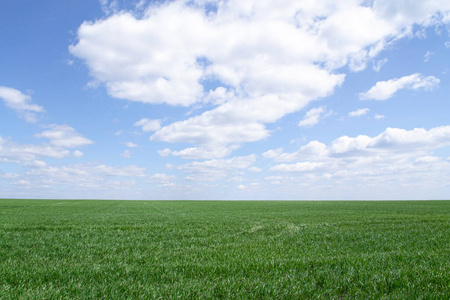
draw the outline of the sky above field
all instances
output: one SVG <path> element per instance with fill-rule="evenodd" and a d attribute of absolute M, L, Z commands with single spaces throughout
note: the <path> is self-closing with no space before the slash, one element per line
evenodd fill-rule
<path fill-rule="evenodd" d="M 115 0 L 2 0 L 0 12 L 0 198 L 207 199 L 449 199 L 450 193 L 450 2 L 446 0 L 355 1 L 282 0 L 272 1 L 250 0 L 129 1 Z"/>

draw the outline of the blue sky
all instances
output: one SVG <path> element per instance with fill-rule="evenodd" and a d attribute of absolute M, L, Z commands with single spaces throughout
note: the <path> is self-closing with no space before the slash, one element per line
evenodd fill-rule
<path fill-rule="evenodd" d="M 144 199 L 363 199 L 448 199 L 450 194 L 450 77 L 450 4 L 446 1 L 305 1 L 227 1 L 205 0 L 175 1 L 55 1 L 4 0 L 0 15 L 0 197 L 31 198 Z"/>

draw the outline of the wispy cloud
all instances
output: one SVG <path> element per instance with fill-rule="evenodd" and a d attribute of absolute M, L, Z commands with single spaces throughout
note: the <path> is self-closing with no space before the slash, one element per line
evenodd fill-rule
<path fill-rule="evenodd" d="M 126 142 L 125 145 L 130 148 L 134 148 L 138 147 L 138 145 L 134 143 L 130 142 Z"/>
<path fill-rule="evenodd" d="M 383 66 L 389 61 L 387 60 L 389 59 L 385 58 L 381 60 L 379 60 L 375 63 L 373 65 L 373 70 L 377 72 L 379 72 L 381 70 L 382 66 Z"/>
<path fill-rule="evenodd" d="M 359 109 L 354 111 L 349 112 L 349 116 L 353 117 L 357 117 L 367 114 L 369 112 L 369 108 L 361 108 L 363 109 Z"/>
<path fill-rule="evenodd" d="M 303 118 L 298 124 L 299 127 L 311 127 L 319 123 L 320 120 L 325 118 L 331 115 L 333 111 L 328 111 L 327 112 L 326 107 L 322 106 L 320 107 L 314 108 L 308 111 Z"/>
<path fill-rule="evenodd" d="M 433 76 L 429 76 L 425 77 L 418 73 L 413 74 L 399 78 L 391 79 L 387 81 L 378 81 L 375 85 L 366 92 L 360 93 L 359 98 L 362 100 L 386 100 L 392 97 L 398 91 L 402 89 L 419 90 L 417 89 L 432 90 L 438 86 L 440 81 L 439 79 Z"/>
<path fill-rule="evenodd" d="M 152 120 L 146 118 L 142 118 L 142 119 L 134 123 L 134 126 L 138 126 L 141 127 L 142 131 L 146 132 L 155 131 L 161 128 L 161 120 L 158 119 Z"/>
<path fill-rule="evenodd" d="M 76 132 L 76 130 L 71 127 L 67 125 L 60 125 L 54 124 L 52 125 L 48 125 L 49 130 L 47 130 L 39 134 L 34 135 L 39 138 L 46 138 L 50 140 L 50 144 L 55 146 L 67 148 L 72 148 L 92 144 L 93 142 Z"/>
<path fill-rule="evenodd" d="M 427 51 L 425 55 L 424 56 L 424 62 L 428 62 L 433 54 L 435 54 L 431 51 Z"/>
<path fill-rule="evenodd" d="M 30 102 L 32 101 L 31 96 L 24 94 L 18 90 L 10 87 L 0 86 L 0 98 L 2 99 L 6 106 L 20 113 L 21 116 L 24 117 L 27 122 L 34 123 L 37 121 L 37 113 L 41 113 L 45 112 L 44 108 Z"/>
<path fill-rule="evenodd" d="M 131 151 L 129 150 L 124 150 L 121 155 L 122 157 L 127 158 L 131 158 Z"/>
<path fill-rule="evenodd" d="M 103 84 L 111 97 L 146 103 L 185 106 L 212 104 L 217 106 L 195 116 L 163 126 L 149 126 L 148 131 L 156 131 L 151 137 L 152 141 L 191 143 L 196 147 L 213 144 L 226 145 L 258 141 L 269 137 L 271 133 L 265 125 L 306 107 L 311 101 L 331 95 L 346 80 L 341 67 L 347 66 L 353 71 L 361 71 L 372 60 L 395 40 L 405 36 L 413 24 L 428 25 L 430 18 L 444 8 L 442 3 L 426 1 L 416 3 L 414 11 L 408 10 L 409 3 L 361 5 L 357 2 L 338 1 L 331 5 L 326 1 L 294 1 L 281 5 L 274 2 L 255 1 L 250 5 L 243 5 L 238 1 L 227 1 L 212 13 L 207 7 L 210 1 L 170 1 L 161 6 L 156 1 L 139 17 L 125 10 L 94 22 L 83 22 L 77 33 L 77 42 L 70 47 L 70 53 L 86 62 L 93 80 Z M 402 87 L 390 87 L 390 92 L 371 91 L 362 95 L 364 99 L 386 99 Z M 108 13 L 115 10 L 115 1 L 102 2 Z M 373 68 L 378 71 L 386 60 L 380 60 Z M 218 87 L 211 91 L 209 87 L 212 82 Z M 304 126 L 311 126 L 315 121 L 311 119 Z"/>

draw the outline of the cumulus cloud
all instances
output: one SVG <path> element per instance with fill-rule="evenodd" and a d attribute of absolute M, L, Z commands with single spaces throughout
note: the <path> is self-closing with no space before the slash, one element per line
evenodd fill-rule
<path fill-rule="evenodd" d="M 35 104 L 31 104 L 31 97 L 22 93 L 20 91 L 10 87 L 0 86 L 0 98 L 2 99 L 6 106 L 18 112 L 25 118 L 27 122 L 34 123 L 37 121 L 37 117 L 36 113 L 41 113 L 45 112 L 44 108 Z"/>
<path fill-rule="evenodd" d="M 450 177 L 450 161 L 437 155 L 442 147 L 450 147 L 450 126 L 442 126 L 429 129 L 418 128 L 411 130 L 396 128 L 388 128 L 383 132 L 373 137 L 364 135 L 353 137 L 343 136 L 331 142 L 327 145 L 314 140 L 293 153 L 285 152 L 281 148 L 265 152 L 265 156 L 277 163 L 269 169 L 275 176 L 266 176 L 265 180 L 272 185 L 271 190 L 279 194 L 298 199 L 299 192 L 304 199 L 313 198 L 321 199 L 334 198 L 359 199 L 363 198 L 370 199 L 418 199 L 431 197 L 429 192 L 438 189 L 447 190 Z"/>
<path fill-rule="evenodd" d="M 138 145 L 134 143 L 130 142 L 126 142 L 125 145 L 130 148 L 134 148 L 138 147 Z"/>
<path fill-rule="evenodd" d="M 170 181 L 176 179 L 176 176 L 172 175 L 170 175 L 163 173 L 157 173 L 148 177 L 148 180 L 152 182 L 155 181 Z"/>
<path fill-rule="evenodd" d="M 203 161 L 196 161 L 181 165 L 176 168 L 180 169 L 189 174 L 186 178 L 190 180 L 203 181 L 213 181 L 222 179 L 234 173 L 238 172 L 243 169 L 247 169 L 256 161 L 256 156 L 252 154 L 248 156 L 239 156 L 228 159 L 215 159 Z"/>
<path fill-rule="evenodd" d="M 112 166 L 101 164 L 76 164 L 78 165 L 55 166 L 47 166 L 45 167 L 32 169 L 25 173 L 25 178 L 30 181 L 42 184 L 50 183 L 54 186 L 69 184 L 71 188 L 77 186 L 86 189 L 86 188 L 101 189 L 121 189 L 130 187 L 130 181 L 126 185 L 119 182 L 107 181 L 119 178 L 142 178 L 146 177 L 146 168 L 138 167 L 133 165 L 127 166 Z"/>
<path fill-rule="evenodd" d="M 59 159 L 66 157 L 70 155 L 70 151 L 62 148 L 49 145 L 41 145 L 19 144 L 12 141 L 7 140 L 0 137 L 0 161 L 4 162 L 23 163 L 29 164 L 35 161 L 39 160 L 43 157 L 47 157 Z"/>
<path fill-rule="evenodd" d="M 392 42 L 408 34 L 412 25 L 429 26 L 443 20 L 438 17 L 448 13 L 450 8 L 448 1 L 423 1 L 418 3 L 382 1 L 366 2 L 350 1 L 267 1 L 247 0 L 212 1 L 188 0 L 152 2 L 143 13 L 143 2 L 139 3 L 140 14 L 124 11 L 115 14 L 117 1 L 102 1 L 102 5 L 111 15 L 103 19 L 82 24 L 77 33 L 78 41 L 70 47 L 70 52 L 85 62 L 94 81 L 104 86 L 112 97 L 147 103 L 187 106 L 208 104 L 218 106 L 200 114 L 162 127 L 155 126 L 147 131 L 155 131 L 150 140 L 156 141 L 192 143 L 196 146 L 236 144 L 261 140 L 271 135 L 265 124 L 275 122 L 287 114 L 301 110 L 313 100 L 331 95 L 345 80 L 342 67 L 348 66 L 351 71 L 360 71 Z M 377 97 L 389 97 L 399 88 L 395 87 Z M 366 94 L 363 98 L 375 97 L 381 93 L 376 91 Z M 425 80 L 433 82 L 433 77 Z M 417 82 L 410 87 L 416 88 Z"/>
<path fill-rule="evenodd" d="M 162 128 L 154 133 L 149 140 L 171 142 L 183 142 L 204 145 L 225 145 L 233 143 L 239 143 L 257 141 L 265 138 L 269 136 L 269 132 L 262 123 L 255 121 L 251 122 L 251 114 L 256 115 L 255 110 L 267 110 L 266 117 L 270 119 L 272 114 L 276 114 L 276 112 L 270 111 L 271 105 L 263 109 L 265 102 L 263 101 L 257 105 L 256 101 L 251 105 L 249 104 L 245 110 L 237 105 L 227 105 L 228 103 L 213 110 L 205 112 L 202 115 L 193 117 L 183 121 L 176 122 Z M 249 106 L 255 106 L 253 112 Z"/>
<path fill-rule="evenodd" d="M 316 141 L 312 141 L 295 152 L 291 153 L 284 153 L 283 149 L 269 150 L 262 155 L 277 162 L 295 162 L 279 164 L 269 170 L 288 172 L 311 172 L 320 171 L 324 173 L 339 173 L 343 171 L 373 172 L 391 170 L 395 168 L 414 168 L 414 163 L 421 162 L 436 162 L 437 158 L 429 154 L 435 149 L 450 146 L 450 126 L 442 126 L 429 129 L 417 128 L 410 130 L 395 128 L 388 128 L 380 134 L 374 137 L 363 135 L 355 137 L 342 136 L 327 145 Z"/>
<path fill-rule="evenodd" d="M 369 109 L 367 108 L 361 108 L 363 109 L 354 110 L 356 111 L 349 112 L 349 116 L 354 117 L 356 117 L 364 115 L 368 113 L 369 111 Z"/>
<path fill-rule="evenodd" d="M 77 150 L 73 152 L 72 155 L 73 156 L 79 158 L 83 157 L 84 156 L 83 152 L 82 152 L 78 150 Z"/>
<path fill-rule="evenodd" d="M 159 130 L 161 126 L 161 120 L 157 119 L 155 120 L 151 120 L 146 118 L 142 118 L 142 119 L 134 123 L 134 126 L 140 126 L 142 130 L 142 131 L 146 132 Z"/>
<path fill-rule="evenodd" d="M 227 156 L 231 154 L 231 152 L 240 147 L 237 145 L 233 145 L 229 147 L 221 146 L 220 145 L 216 146 L 208 145 L 210 146 L 196 147 L 191 147 L 178 151 L 174 151 L 167 148 L 157 152 L 162 156 L 167 156 L 170 154 L 174 156 L 178 156 L 184 159 L 203 159 L 222 158 Z"/>
<path fill-rule="evenodd" d="M 78 133 L 71 127 L 67 125 L 60 125 L 52 124 L 45 127 L 51 128 L 43 132 L 34 136 L 41 138 L 46 138 L 50 140 L 50 144 L 59 147 L 68 148 L 72 148 L 90 144 L 94 143 L 92 141 L 84 137 Z"/>
<path fill-rule="evenodd" d="M 374 86 L 367 91 L 359 94 L 360 100 L 386 100 L 392 97 L 398 90 L 405 89 L 418 90 L 416 89 L 432 90 L 438 86 L 440 81 L 439 79 L 433 76 L 429 76 L 425 77 L 418 73 L 417 73 L 399 78 L 391 79 L 387 81 L 381 81 L 377 82 Z"/>
<path fill-rule="evenodd" d="M 298 162 L 300 163 L 290 164 L 280 164 L 270 168 L 271 171 L 294 172 L 300 172 L 315 171 L 319 169 L 324 166 L 324 163 L 310 162 Z"/>
<path fill-rule="evenodd" d="M 173 175 L 169 175 L 164 173 L 157 173 L 148 177 L 148 182 L 155 183 L 157 183 L 159 187 L 167 188 L 167 187 L 171 188 L 177 185 L 172 181 L 176 180 L 177 177 Z"/>
<path fill-rule="evenodd" d="M 256 167 L 251 167 L 247 169 L 250 171 L 256 173 L 262 172 L 263 170 L 262 168 Z"/>
<path fill-rule="evenodd" d="M 319 120 L 324 118 L 330 115 L 333 112 L 329 111 L 327 112 L 325 107 L 321 106 L 323 107 L 314 108 L 310 110 L 306 113 L 304 117 L 298 124 L 298 126 L 303 127 L 310 127 L 316 125 L 319 121 Z"/>

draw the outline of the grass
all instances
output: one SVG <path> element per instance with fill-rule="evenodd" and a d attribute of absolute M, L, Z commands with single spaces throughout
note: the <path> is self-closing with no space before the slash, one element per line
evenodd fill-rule
<path fill-rule="evenodd" d="M 135 201 L 17 200 L 0 200 L 0 299 L 69 299 L 78 298 L 133 299 L 312 299 L 450 299 L 450 201 L 354 202 L 279 202 Z"/>

